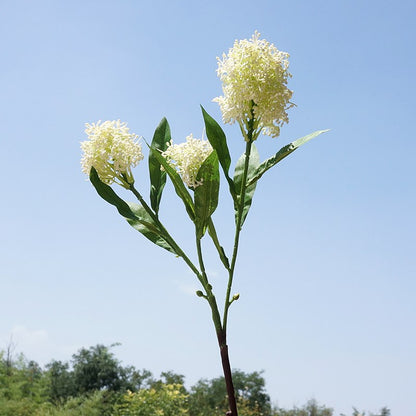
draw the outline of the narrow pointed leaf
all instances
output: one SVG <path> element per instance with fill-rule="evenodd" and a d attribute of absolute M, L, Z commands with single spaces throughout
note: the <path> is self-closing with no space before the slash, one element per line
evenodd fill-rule
<path fill-rule="evenodd" d="M 156 244 L 175 254 L 177 254 L 173 248 L 164 240 L 163 235 L 157 226 L 141 205 L 133 203 L 127 203 L 118 196 L 111 187 L 100 180 L 96 171 L 92 166 L 90 174 L 90 179 L 98 194 L 106 201 L 117 208 L 118 212 L 126 219 L 131 226 L 142 233 L 147 238 Z"/>
<path fill-rule="evenodd" d="M 230 268 L 229 260 L 226 255 L 225 252 L 224 248 L 220 245 L 216 231 L 213 223 L 212 218 L 210 218 L 208 224 L 208 232 L 219 254 L 221 260 L 227 270 Z"/>
<path fill-rule="evenodd" d="M 226 137 L 224 132 L 220 126 L 205 110 L 201 105 L 201 107 L 205 124 L 205 128 L 208 139 L 211 145 L 217 152 L 218 158 L 227 181 L 229 184 L 230 191 L 233 198 L 235 201 L 236 195 L 235 187 L 233 181 L 229 175 L 229 170 L 231 162 L 231 158 L 227 144 Z"/>
<path fill-rule="evenodd" d="M 161 166 L 160 163 L 153 153 L 157 152 L 159 153 L 166 150 L 168 141 L 169 143 L 171 139 L 170 127 L 165 117 L 163 118 L 155 131 L 151 145 L 149 156 L 150 190 L 150 200 L 152 209 L 157 213 L 158 213 L 163 190 L 166 182 L 166 172 L 161 170 Z"/>
<path fill-rule="evenodd" d="M 134 203 L 128 203 L 130 210 L 135 214 L 135 219 L 127 219 L 127 222 L 135 229 L 141 233 L 147 238 L 155 244 L 177 255 L 177 254 L 170 244 L 165 240 L 157 225 L 146 211 L 140 204 Z"/>
<path fill-rule="evenodd" d="M 245 159 L 245 152 L 238 160 L 235 168 L 234 179 L 235 186 L 237 195 L 241 195 L 241 190 L 243 178 Z M 250 154 L 247 179 L 247 184 L 249 184 L 254 173 L 257 169 L 260 163 L 259 159 L 259 155 L 256 147 L 253 142 Z M 255 191 L 256 185 L 256 181 L 251 185 L 247 185 L 245 194 L 241 226 L 242 226 L 248 213 L 251 206 L 252 200 Z M 236 223 L 237 221 L 239 201 L 239 196 L 235 205 L 235 211 Z"/>
<path fill-rule="evenodd" d="M 249 181 L 248 184 L 251 185 L 258 181 L 264 173 L 278 163 L 283 159 L 289 155 L 301 146 L 306 143 L 312 139 L 325 132 L 330 130 L 320 130 L 298 139 L 291 143 L 281 148 L 276 154 L 259 165 Z"/>
<path fill-rule="evenodd" d="M 175 169 L 171 167 L 164 157 L 159 152 L 152 148 L 154 156 L 163 167 L 165 171 L 171 179 L 177 194 L 182 200 L 185 206 L 187 212 L 192 221 L 196 220 L 195 219 L 195 213 L 194 204 L 191 196 L 185 186 L 180 176 Z"/>
<path fill-rule="evenodd" d="M 202 182 L 202 184 L 196 187 L 194 193 L 195 215 L 195 221 L 198 238 L 202 238 L 206 230 L 210 218 L 217 207 L 218 203 L 219 183 L 220 183 L 219 174 L 219 166 L 217 153 L 214 149 L 211 154 L 205 159 L 198 172 L 196 180 Z"/>
<path fill-rule="evenodd" d="M 118 196 L 110 186 L 102 182 L 99 177 L 97 172 L 93 166 L 90 172 L 90 180 L 99 195 L 106 201 L 117 208 L 118 212 L 124 217 L 130 219 L 134 219 L 135 217 L 130 208 L 128 204 Z"/>

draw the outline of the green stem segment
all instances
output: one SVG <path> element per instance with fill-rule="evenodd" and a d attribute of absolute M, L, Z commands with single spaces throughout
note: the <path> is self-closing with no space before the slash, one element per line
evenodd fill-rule
<path fill-rule="evenodd" d="M 212 313 L 212 317 L 216 332 L 221 332 L 222 330 L 221 320 L 215 296 L 212 291 L 212 287 L 209 282 L 206 273 L 202 253 L 201 243 L 201 239 L 197 237 L 196 240 L 196 244 L 198 256 L 199 264 L 202 274 L 203 286 L 206 292 L 206 298 L 210 306 Z"/>
<path fill-rule="evenodd" d="M 242 226 L 243 211 L 245 200 L 249 163 L 252 144 L 256 137 L 252 137 L 255 130 L 254 120 L 255 121 L 253 108 L 255 103 L 252 103 L 251 118 L 247 123 L 247 131 L 244 169 L 239 198 L 235 237 L 234 242 L 234 247 L 230 267 L 228 268 L 229 276 L 225 302 L 222 327 L 222 331 L 217 333 L 225 379 L 228 397 L 229 401 L 230 411 L 226 416 L 238 416 L 235 394 L 232 378 L 231 368 L 228 353 L 228 348 L 226 340 L 227 332 L 227 324 L 229 308 L 233 301 L 231 298 L 231 291 L 237 257 L 240 234 Z"/>
<path fill-rule="evenodd" d="M 174 249 L 178 256 L 182 257 L 185 262 L 195 274 L 200 282 L 205 287 L 204 281 L 203 277 L 200 272 L 196 267 L 179 246 L 160 221 L 158 217 L 149 206 L 145 201 L 141 195 L 136 189 L 133 184 L 130 184 L 130 190 L 136 197 L 139 201 L 143 207 L 151 217 L 163 233 L 166 240 Z"/>
<path fill-rule="evenodd" d="M 229 270 L 229 277 L 225 301 L 223 321 L 223 325 L 224 331 L 226 331 L 227 325 L 228 314 L 229 308 L 232 302 L 231 295 L 231 291 L 235 268 L 238 250 L 240 234 L 242 226 L 242 219 L 246 189 L 246 185 L 248 173 L 249 162 L 252 144 L 253 143 L 252 136 L 252 130 L 249 130 L 248 135 L 249 140 L 246 142 L 245 161 L 242 184 L 240 193 L 235 235 L 234 246 L 231 263 Z"/>
<path fill-rule="evenodd" d="M 240 234 L 242 226 L 242 221 L 246 190 L 250 155 L 252 144 L 256 137 L 252 137 L 255 130 L 254 121 L 254 113 L 252 108 L 251 115 L 251 119 L 246 123 L 247 128 L 245 160 L 242 182 L 238 203 L 238 208 L 234 246 L 231 263 L 230 265 L 218 241 L 213 223 L 210 219 L 209 225 L 210 233 L 222 261 L 225 267 L 229 272 L 229 276 L 222 323 L 215 296 L 212 291 L 212 287 L 209 283 L 206 273 L 202 254 L 201 239 L 197 237 L 196 242 L 200 272 L 196 267 L 181 249 L 162 224 L 157 216 L 144 200 L 141 195 L 135 188 L 133 184 L 130 185 L 130 189 L 137 198 L 143 207 L 155 222 L 163 234 L 165 239 L 174 249 L 178 255 L 182 258 L 195 274 L 205 290 L 207 300 L 211 309 L 213 321 L 217 336 L 230 409 L 226 416 L 238 416 L 235 392 L 233 384 L 231 367 L 229 358 L 227 340 L 227 323 L 229 308 L 233 300 L 231 297 L 231 291 L 238 250 Z"/>
<path fill-rule="evenodd" d="M 221 320 L 215 296 L 212 292 L 212 288 L 208 280 L 205 270 L 201 246 L 201 240 L 197 236 L 196 240 L 196 244 L 198 255 L 199 263 L 203 278 L 206 283 L 205 289 L 206 291 L 206 298 L 210 306 L 212 313 L 212 317 L 216 331 L 220 352 L 221 359 L 230 409 L 226 416 L 238 416 L 236 400 L 234 387 L 232 379 L 232 372 L 228 352 L 228 348 L 226 340 L 226 332 L 221 323 Z"/>
<path fill-rule="evenodd" d="M 238 416 L 235 394 L 232 378 L 231 368 L 229 359 L 227 341 L 227 324 L 229 308 L 233 301 L 231 298 L 231 291 L 237 257 L 240 234 L 242 226 L 243 211 L 244 207 L 246 191 L 250 156 L 252 144 L 256 137 L 252 137 L 255 130 L 255 121 L 253 108 L 255 103 L 252 103 L 251 118 L 247 123 L 247 129 L 244 171 L 240 190 L 234 245 L 231 263 L 230 267 L 228 268 L 229 276 L 225 302 L 222 326 L 222 331 L 217 333 L 218 340 L 226 385 L 230 409 L 226 416 Z"/>

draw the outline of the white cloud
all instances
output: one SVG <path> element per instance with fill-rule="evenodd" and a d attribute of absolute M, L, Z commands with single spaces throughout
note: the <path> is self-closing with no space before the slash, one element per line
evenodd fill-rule
<path fill-rule="evenodd" d="M 79 346 L 69 345 L 63 345 L 58 343 L 50 337 L 46 330 L 42 329 L 30 329 L 23 325 L 17 325 L 12 328 L 9 334 L 0 336 L 0 349 L 5 349 L 9 345 L 13 346 L 14 354 L 23 353 L 27 359 L 36 361 L 39 365 L 44 365 L 54 359 L 66 361 L 70 359 L 72 354 L 79 349 Z"/>
<path fill-rule="evenodd" d="M 14 341 L 20 340 L 22 342 L 27 346 L 32 347 L 38 345 L 47 343 L 49 338 L 47 332 L 44 330 L 31 330 L 22 325 L 16 325 L 12 330 L 11 336 Z"/>

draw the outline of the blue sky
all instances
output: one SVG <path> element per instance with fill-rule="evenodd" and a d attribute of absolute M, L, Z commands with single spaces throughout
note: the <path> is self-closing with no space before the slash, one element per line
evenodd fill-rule
<path fill-rule="evenodd" d="M 340 412 L 350 412 L 352 406 L 374 411 L 385 405 L 397 416 L 415 415 L 414 389 L 416 368 L 415 243 L 415 142 L 413 137 L 415 108 L 414 2 L 360 1 L 213 1 L 204 3 L 187 1 L 74 1 L 2 1 L 0 5 L 0 108 L 3 179 L 0 212 L 0 347 L 6 346 L 12 334 L 17 349 L 43 364 L 54 358 L 67 360 L 79 347 L 122 342 L 114 351 L 124 363 L 158 372 L 171 369 L 186 376 L 188 384 L 221 374 L 219 355 L 207 305 L 194 295 L 198 283 L 181 261 L 148 243 L 99 198 L 80 170 L 80 141 L 84 140 L 84 123 L 110 119 L 126 120 L 133 131 L 149 140 L 161 118 L 167 116 L 175 140 L 180 143 L 190 132 L 199 137 L 204 129 L 199 104 L 218 120 L 222 118 L 213 98 L 221 94 L 221 85 L 216 76 L 216 57 L 227 51 L 235 39 L 250 38 L 255 30 L 283 51 L 289 52 L 295 108 L 289 111 L 290 121 L 277 140 L 261 136 L 257 145 L 263 160 L 291 141 L 317 129 L 332 129 L 286 159 L 261 180 L 244 229 L 234 288 L 242 297 L 231 308 L 229 341 L 232 366 L 247 371 L 263 370 L 272 401 L 283 406 L 300 405 L 312 397 Z M 171 231 L 194 258 L 192 228 L 170 185 L 164 193 L 161 216 Z M 231 251 L 233 212 L 225 191 L 214 218 L 225 248 Z M 208 242 L 204 242 L 209 272 L 220 297 L 227 280 Z M 245 148 L 236 126 L 225 126 L 234 164 Z M 147 166 L 145 162 L 135 170 L 136 184 L 145 196 L 148 192 Z"/>

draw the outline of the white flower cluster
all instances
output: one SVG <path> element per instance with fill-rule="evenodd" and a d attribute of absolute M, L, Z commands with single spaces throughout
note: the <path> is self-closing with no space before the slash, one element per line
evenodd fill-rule
<path fill-rule="evenodd" d="M 192 134 L 186 137 L 186 142 L 179 144 L 174 144 L 170 142 L 167 149 L 162 154 L 167 160 L 169 164 L 177 170 L 186 185 L 194 189 L 202 183 L 196 179 L 199 170 L 202 164 L 211 153 L 213 149 L 210 143 L 206 140 L 193 138 Z"/>
<path fill-rule="evenodd" d="M 86 123 L 86 129 L 85 131 L 89 139 L 81 143 L 81 147 L 84 153 L 81 162 L 83 172 L 89 175 L 92 166 L 96 169 L 101 181 L 107 184 L 111 184 L 115 182 L 127 188 L 134 182 L 134 180 L 131 172 L 131 168 L 136 166 L 143 158 L 141 146 L 137 141 L 138 136 L 129 132 L 126 123 L 118 121 L 111 121 L 99 122 L 90 124 Z"/>
<path fill-rule="evenodd" d="M 276 47 L 265 40 L 259 40 L 260 34 L 256 31 L 250 40 L 235 41 L 234 45 L 229 51 L 228 55 L 223 54 L 222 61 L 219 57 L 217 73 L 223 83 L 223 95 L 214 99 L 220 106 L 225 124 L 238 122 L 243 132 L 249 128 L 248 124 L 254 113 L 254 122 L 253 126 L 256 130 L 253 139 L 262 133 L 276 138 L 280 133 L 280 126 L 288 122 L 288 116 L 286 110 L 294 105 L 290 102 L 293 92 L 287 88 L 287 82 L 291 75 L 288 71 L 289 64 L 288 60 L 289 54 L 279 51 Z"/>

